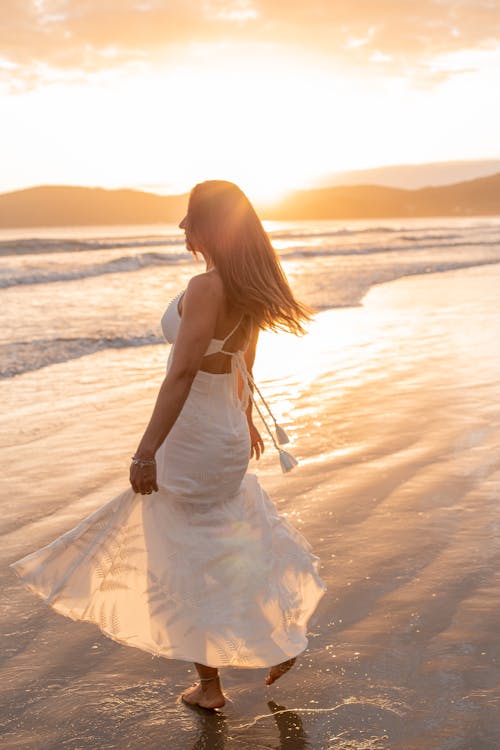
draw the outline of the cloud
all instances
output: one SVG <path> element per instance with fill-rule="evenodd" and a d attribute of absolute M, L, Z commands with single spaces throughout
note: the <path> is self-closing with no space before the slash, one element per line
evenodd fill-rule
<path fill-rule="evenodd" d="M 500 44 L 500 2 L 482 0 L 334 0 L 148 0 L 2 0 L 0 7 L 0 76 L 15 88 L 31 86 L 46 76 L 71 72 L 75 75 L 124 66 L 153 64 L 159 57 L 187 50 L 191 46 L 225 43 L 271 45 L 323 55 L 344 65 L 392 74 L 425 76 L 426 66 L 436 57 L 462 50 L 493 47 Z M 440 75 L 433 70 L 429 79 L 440 80 Z M 446 71 L 441 76 L 453 75 L 453 71 Z"/>

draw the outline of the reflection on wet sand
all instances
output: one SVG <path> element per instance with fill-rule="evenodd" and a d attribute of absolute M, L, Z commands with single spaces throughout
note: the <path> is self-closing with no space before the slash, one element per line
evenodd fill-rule
<path fill-rule="evenodd" d="M 279 732 L 280 743 L 279 750 L 303 750 L 308 747 L 307 737 L 299 714 L 278 704 L 273 701 L 269 701 L 268 706 L 272 714 Z"/>
<path fill-rule="evenodd" d="M 192 706 L 187 709 L 196 715 L 195 722 L 196 730 L 198 735 L 195 743 L 191 746 L 191 750 L 226 750 L 229 733 L 228 723 L 226 717 L 222 711 L 218 711 L 210 712 L 206 710 Z"/>
<path fill-rule="evenodd" d="M 238 731 L 254 724 L 258 721 L 269 719 L 274 719 L 279 735 L 279 744 L 274 744 L 274 739 L 272 747 L 278 750 L 305 750 L 310 746 L 299 714 L 271 700 L 267 704 L 271 713 L 258 716 L 250 725 L 236 725 L 231 728 L 223 710 L 210 712 L 202 708 L 189 707 L 196 715 L 198 736 L 191 750 L 226 750 L 227 742 L 238 738 Z"/>

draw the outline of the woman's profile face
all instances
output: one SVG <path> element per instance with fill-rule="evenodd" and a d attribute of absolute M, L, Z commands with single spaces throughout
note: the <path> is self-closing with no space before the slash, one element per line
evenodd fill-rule
<path fill-rule="evenodd" d="M 185 233 L 186 247 L 189 251 L 193 252 L 193 247 L 190 241 L 189 229 L 188 224 L 188 214 L 186 214 L 179 224 L 179 228 L 183 229 Z"/>

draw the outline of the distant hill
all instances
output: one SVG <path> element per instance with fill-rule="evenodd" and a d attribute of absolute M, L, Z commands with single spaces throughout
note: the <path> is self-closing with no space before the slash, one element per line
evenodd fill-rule
<path fill-rule="evenodd" d="M 483 159 L 481 160 L 468 160 L 411 164 L 390 165 L 379 167 L 338 172 L 323 176 L 316 180 L 308 187 L 317 189 L 326 187 L 356 185 L 374 185 L 405 189 L 416 189 L 433 186 L 441 186 L 475 179 L 491 175 L 500 172 L 500 159 Z"/>
<path fill-rule="evenodd" d="M 342 186 L 292 192 L 274 205 L 256 206 L 262 218 L 280 220 L 381 218 L 500 215 L 500 173 L 494 175 L 449 185 L 409 190 L 370 185 Z M 111 190 L 66 186 L 41 186 L 0 195 L 0 228 L 27 227 L 162 223 L 179 222 L 187 208 L 188 194 L 164 196 L 133 190 Z"/>
<path fill-rule="evenodd" d="M 188 202 L 188 195 L 162 196 L 156 194 L 127 189 L 113 190 L 94 188 L 67 186 L 40 186 L 7 193 L 0 194 L 0 227 L 25 227 L 136 224 L 179 222 L 183 218 Z"/>
<path fill-rule="evenodd" d="M 406 190 L 372 185 L 344 186 L 294 192 L 270 210 L 269 217 L 278 220 L 311 219 L 395 218 L 408 217 L 500 215 L 500 173 L 491 176 L 445 186 L 424 188 L 416 190 Z"/>

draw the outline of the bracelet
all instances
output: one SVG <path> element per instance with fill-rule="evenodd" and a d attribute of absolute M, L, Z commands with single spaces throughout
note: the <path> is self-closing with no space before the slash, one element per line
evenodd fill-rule
<path fill-rule="evenodd" d="M 138 465 L 141 469 L 145 466 L 151 465 L 155 465 L 156 461 L 154 457 L 150 459 L 144 459 L 134 455 L 132 458 L 132 462 L 134 465 Z"/>

